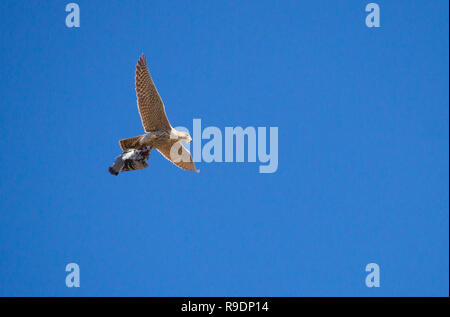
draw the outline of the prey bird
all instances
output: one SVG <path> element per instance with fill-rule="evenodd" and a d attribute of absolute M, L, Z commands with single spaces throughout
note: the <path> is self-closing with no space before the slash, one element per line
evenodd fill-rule
<path fill-rule="evenodd" d="M 109 169 L 110 173 L 117 176 L 119 172 L 145 168 L 149 165 L 145 162 L 147 160 L 152 149 L 156 149 L 168 160 L 183 170 L 200 172 L 195 167 L 191 154 L 180 142 L 190 143 L 192 139 L 189 133 L 175 130 L 170 124 L 166 115 L 164 105 L 155 86 L 148 69 L 145 55 L 141 55 L 137 63 L 135 77 L 135 82 L 138 108 L 145 134 L 120 140 L 119 143 L 123 151 L 121 155 L 117 157 L 115 162 Z"/>

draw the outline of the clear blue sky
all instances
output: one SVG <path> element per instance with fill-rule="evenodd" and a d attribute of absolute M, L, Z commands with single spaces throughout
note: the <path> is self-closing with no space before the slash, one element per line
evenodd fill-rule
<path fill-rule="evenodd" d="M 381 7 L 381 28 L 366 28 L 364 6 L 371 1 L 77 1 L 81 10 L 81 28 L 65 27 L 65 1 L 0 1 L 1 137 L 0 172 L 0 296 L 419 296 L 449 296 L 449 15 L 448 1 L 376 1 Z M 142 134 L 134 89 L 134 69 L 139 54 L 146 53 L 150 69 L 172 125 L 191 127 L 193 118 L 201 118 L 203 126 L 279 126 L 279 168 L 275 174 L 258 174 L 258 163 L 196 163 L 202 173 L 183 172 L 152 151 L 148 169 L 112 177 L 106 169 L 119 152 L 118 139 Z M 65 287 L 65 265 L 76 261 L 81 268 L 81 288 Z M 365 266 L 372 261 L 381 266 L 381 288 L 365 287 Z"/>

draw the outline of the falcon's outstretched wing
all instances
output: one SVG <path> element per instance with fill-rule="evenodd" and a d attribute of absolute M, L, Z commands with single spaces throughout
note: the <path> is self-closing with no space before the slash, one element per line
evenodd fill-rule
<path fill-rule="evenodd" d="M 172 129 L 166 115 L 163 103 L 153 82 L 148 69 L 145 56 L 142 54 L 138 61 L 136 68 L 135 82 L 138 107 L 141 119 L 145 132 L 163 129 Z"/>
<path fill-rule="evenodd" d="M 168 142 L 161 146 L 157 146 L 157 150 L 168 160 L 183 170 L 187 170 L 199 172 L 200 171 L 196 169 L 190 153 L 180 142 Z M 173 152 L 171 156 L 171 148 Z"/>

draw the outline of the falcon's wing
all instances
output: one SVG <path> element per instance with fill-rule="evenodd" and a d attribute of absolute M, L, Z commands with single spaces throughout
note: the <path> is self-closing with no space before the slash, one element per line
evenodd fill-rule
<path fill-rule="evenodd" d="M 189 151 L 179 142 L 171 143 L 173 142 L 168 142 L 164 145 L 158 146 L 157 149 L 164 157 L 183 170 L 187 170 L 199 172 L 195 167 L 192 157 Z M 171 153 L 171 148 L 172 150 L 172 156 Z"/>
<path fill-rule="evenodd" d="M 141 119 L 145 132 L 163 129 L 170 129 L 171 127 L 166 115 L 163 103 L 153 82 L 148 69 L 145 56 L 142 54 L 138 61 L 136 68 L 135 82 L 138 107 Z"/>

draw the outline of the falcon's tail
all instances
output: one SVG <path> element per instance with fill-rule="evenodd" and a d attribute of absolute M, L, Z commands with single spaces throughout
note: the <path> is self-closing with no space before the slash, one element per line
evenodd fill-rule
<path fill-rule="evenodd" d="M 141 145 L 140 146 L 140 141 L 143 137 L 145 135 L 140 135 L 142 136 L 138 136 L 120 140 L 119 142 L 122 149 L 122 150 L 133 149 L 138 149 Z"/>

